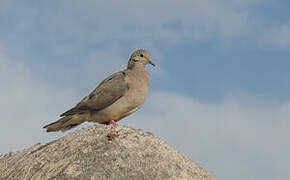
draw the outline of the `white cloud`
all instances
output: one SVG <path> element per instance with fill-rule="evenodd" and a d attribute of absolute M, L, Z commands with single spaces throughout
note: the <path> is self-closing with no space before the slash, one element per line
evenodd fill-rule
<path fill-rule="evenodd" d="M 281 28 L 277 28 L 273 25 L 269 27 L 267 20 L 259 19 L 255 19 L 255 9 L 264 2 L 259 0 L 249 1 L 234 1 L 224 0 L 220 1 L 206 0 L 194 0 L 190 1 L 186 0 L 178 1 L 132 1 L 128 0 L 122 1 L 95 1 L 89 0 L 84 3 L 74 0 L 69 2 L 69 8 L 67 1 L 58 2 L 59 10 L 54 8 L 44 16 L 49 26 L 55 27 L 54 31 L 63 35 L 75 36 L 83 40 L 95 42 L 102 42 L 112 40 L 115 42 L 132 41 L 136 44 L 146 45 L 148 44 L 155 45 L 161 42 L 167 42 L 162 44 L 164 46 L 173 46 L 181 42 L 188 41 L 199 41 L 220 39 L 222 41 L 230 41 L 233 39 L 245 39 L 258 43 L 261 39 L 266 41 L 269 46 L 275 46 L 278 44 L 280 48 L 289 47 L 288 28 L 287 23 L 281 24 Z M 60 12 L 59 9 L 64 10 Z"/>
<path fill-rule="evenodd" d="M 247 19 L 247 12 L 240 10 L 247 7 L 251 8 L 254 3 L 243 3 L 224 0 L 219 2 L 207 0 L 181 1 L 128 1 L 117 2 L 119 1 L 86 1 L 86 3 L 80 3 L 77 1 L 70 1 L 70 9 L 65 9 L 68 5 L 66 1 L 59 2 L 59 7 L 65 10 L 60 13 L 56 13 L 52 12 L 47 15 L 48 20 L 59 32 L 77 34 L 88 32 L 93 40 L 103 41 L 104 39 L 125 40 L 139 40 L 148 38 L 157 41 L 164 40 L 176 42 L 190 38 L 192 40 L 205 38 L 218 37 L 230 37 L 238 35 L 245 28 Z M 54 10 L 59 12 L 59 9 Z"/>
<path fill-rule="evenodd" d="M 234 95 L 225 99 L 220 102 L 205 102 L 175 93 L 167 92 L 154 93 L 148 100 L 144 110 L 130 117 L 125 123 L 132 124 L 137 128 L 141 128 L 148 130 L 161 137 L 199 163 L 213 174 L 218 179 L 288 179 L 290 175 L 287 164 L 289 160 L 288 153 L 290 150 L 290 144 L 287 139 L 290 135 L 289 129 L 290 123 L 289 119 L 290 115 L 290 103 L 278 103 L 256 100 L 250 96 L 244 95 Z"/>
<path fill-rule="evenodd" d="M 258 0 L 250 1 L 243 1 L 239 0 L 235 1 L 224 0 L 220 1 L 206 0 L 161 1 L 133 1 L 127 0 L 123 1 L 101 0 L 97 1 L 89 0 L 80 2 L 75 0 L 69 1 L 62 0 L 53 3 L 43 2 L 38 4 L 33 8 L 26 4 L 10 3 L 8 10 L 2 11 L 2 16 L 13 17 L 10 21 L 14 24 L 13 33 L 20 31 L 30 32 L 39 39 L 45 38 L 40 42 L 49 47 L 50 54 L 64 54 L 81 51 L 85 48 L 84 44 L 96 44 L 100 45 L 107 44 L 117 44 L 122 48 L 125 41 L 128 46 L 136 47 L 136 45 L 148 47 L 149 46 L 156 48 L 160 47 L 173 46 L 186 41 L 196 42 L 197 41 L 218 40 L 227 42 L 236 39 L 240 39 L 254 43 L 264 39 L 269 45 L 274 46 L 278 44 L 282 47 L 289 46 L 288 40 L 283 37 L 288 36 L 287 24 L 282 24 L 280 30 L 266 24 L 267 20 L 259 19 L 255 18 L 255 9 L 261 5 L 262 1 Z M 15 8 L 23 15 L 22 17 L 16 16 Z M 269 34 L 283 34 L 274 37 L 266 35 Z M 3 4 L 9 4 L 5 0 Z M 63 50 L 59 52 L 59 48 Z"/>
<path fill-rule="evenodd" d="M 55 136 L 46 134 L 42 127 L 43 125 L 56 119 L 60 113 L 70 107 L 74 100 L 75 102 L 77 97 L 73 90 L 64 88 L 58 88 L 46 83 L 38 76 L 33 75 L 25 65 L 18 62 L 9 61 L 2 56 L 0 59 L 0 80 L 1 84 L 0 95 L 1 122 L 0 131 L 0 153 L 4 153 L 8 151 L 14 151 L 37 143 L 44 140 L 48 140 L 57 137 Z"/>

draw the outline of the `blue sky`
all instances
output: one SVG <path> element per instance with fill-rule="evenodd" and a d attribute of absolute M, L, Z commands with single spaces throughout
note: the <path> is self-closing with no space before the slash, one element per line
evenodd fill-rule
<path fill-rule="evenodd" d="M 290 144 L 287 140 L 290 114 L 290 59 L 290 1 L 239 0 L 231 1 L 227 0 L 135 1 L 126 0 L 121 2 L 111 0 L 101 1 L 88 0 L 84 1 L 25 1 L 5 0 L 0 2 L 0 81 L 2 85 L 0 89 L 0 107 L 3 111 L 0 130 L 0 153 L 15 151 L 39 142 L 43 143 L 63 135 L 62 133 L 47 134 L 40 128 L 45 124 L 57 119 L 58 115 L 75 104 L 88 93 L 105 77 L 126 67 L 129 54 L 140 47 L 149 50 L 157 68 L 148 67 L 151 77 L 150 95 L 143 108 L 120 123 L 150 131 L 168 142 L 200 164 L 218 179 L 290 179 L 288 168 Z"/>

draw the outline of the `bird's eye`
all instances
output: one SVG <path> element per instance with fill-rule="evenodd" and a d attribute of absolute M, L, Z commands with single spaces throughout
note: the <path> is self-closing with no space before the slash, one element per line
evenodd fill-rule
<path fill-rule="evenodd" d="M 142 54 L 140 54 L 140 57 L 144 57 L 144 55 Z"/>

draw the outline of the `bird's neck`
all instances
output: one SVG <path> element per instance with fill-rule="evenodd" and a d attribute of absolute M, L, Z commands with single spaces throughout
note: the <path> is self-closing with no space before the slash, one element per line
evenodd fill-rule
<path fill-rule="evenodd" d="M 126 69 L 130 71 L 137 77 L 139 77 L 146 76 L 148 80 L 149 76 L 149 74 L 145 67 L 146 66 L 140 63 L 134 63 L 135 64 L 131 64 L 131 67 L 129 63 L 128 65 L 128 69 Z"/>
<path fill-rule="evenodd" d="M 131 62 L 128 63 L 127 69 L 136 70 L 144 70 L 145 69 L 145 65 L 141 63 L 136 63 L 131 61 Z"/>

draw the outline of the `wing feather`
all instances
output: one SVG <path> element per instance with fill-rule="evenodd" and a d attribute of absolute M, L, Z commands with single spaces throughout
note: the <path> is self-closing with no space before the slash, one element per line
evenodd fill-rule
<path fill-rule="evenodd" d="M 120 98 L 125 94 L 128 88 L 128 85 L 125 78 L 126 76 L 126 72 L 122 71 L 121 71 L 110 76 L 101 82 L 96 89 L 92 91 L 89 95 L 84 98 L 73 108 L 67 111 L 60 115 L 61 116 L 74 115 L 72 114 L 80 113 L 88 111 L 98 111 L 107 107 L 112 104 Z"/>

